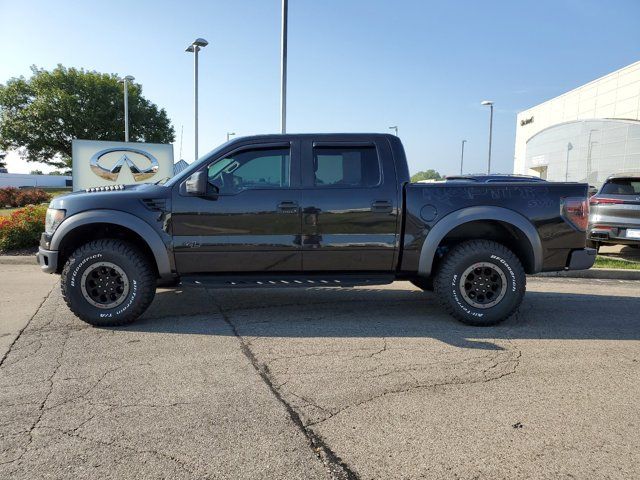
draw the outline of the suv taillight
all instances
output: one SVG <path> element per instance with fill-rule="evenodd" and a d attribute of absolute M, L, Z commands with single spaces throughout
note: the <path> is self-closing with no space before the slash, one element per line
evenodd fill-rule
<path fill-rule="evenodd" d="M 570 197 L 562 199 L 561 203 L 561 215 L 579 230 L 586 231 L 588 225 L 589 215 L 589 203 L 588 199 L 580 197 Z"/>
<path fill-rule="evenodd" d="M 609 204 L 621 204 L 625 203 L 624 200 L 618 199 L 601 197 L 593 196 L 590 200 L 590 204 L 592 205 Z"/>

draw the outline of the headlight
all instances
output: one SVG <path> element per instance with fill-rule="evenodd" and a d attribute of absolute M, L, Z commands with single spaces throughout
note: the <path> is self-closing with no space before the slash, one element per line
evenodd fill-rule
<path fill-rule="evenodd" d="M 48 208 L 46 213 L 45 226 L 45 232 L 50 235 L 53 234 L 65 217 L 66 211 L 61 209 L 56 209 Z"/>

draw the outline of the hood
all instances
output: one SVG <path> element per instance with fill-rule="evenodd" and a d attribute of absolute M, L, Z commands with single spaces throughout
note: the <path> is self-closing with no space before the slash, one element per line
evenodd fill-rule
<path fill-rule="evenodd" d="M 51 208 L 61 209 L 82 210 L 93 208 L 110 208 L 116 203 L 133 199 L 143 199 L 166 198 L 169 194 L 170 189 L 162 185 L 157 185 L 149 183 L 144 184 L 118 185 L 95 187 L 84 190 L 80 190 L 56 197 L 50 203 Z"/>

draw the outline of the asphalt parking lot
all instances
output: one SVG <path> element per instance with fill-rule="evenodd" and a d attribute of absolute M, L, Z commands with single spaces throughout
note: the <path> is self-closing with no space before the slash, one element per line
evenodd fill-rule
<path fill-rule="evenodd" d="M 66 309 L 54 277 L 44 277 L 35 267 L 0 265 L 5 296 L 0 323 L 13 326 L 3 333 L 0 372 L 0 478 L 513 478 L 640 478 L 640 303 L 638 281 L 529 278 L 526 300 L 518 315 L 496 328 L 474 328 L 457 323 L 440 310 L 433 295 L 402 281 L 386 287 L 343 289 L 235 290 L 161 290 L 144 318 L 129 327 L 100 329 L 85 326 Z M 31 286 L 32 298 L 15 297 L 29 280 L 50 282 Z"/>

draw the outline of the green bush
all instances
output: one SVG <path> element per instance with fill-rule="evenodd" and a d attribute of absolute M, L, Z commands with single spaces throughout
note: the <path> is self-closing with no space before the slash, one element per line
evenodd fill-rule
<path fill-rule="evenodd" d="M 34 247 L 38 245 L 41 234 L 44 230 L 45 226 L 45 219 L 47 207 L 43 205 L 39 206 L 31 205 L 13 212 L 7 217 L 0 217 L 0 251 L 4 251 L 22 248 Z"/>
<path fill-rule="evenodd" d="M 6 206 L 13 207 L 21 207 L 32 204 L 35 205 L 50 201 L 51 195 L 41 189 L 35 188 L 18 189 L 14 187 L 7 187 L 3 188 L 0 188 L 0 209 Z"/>

